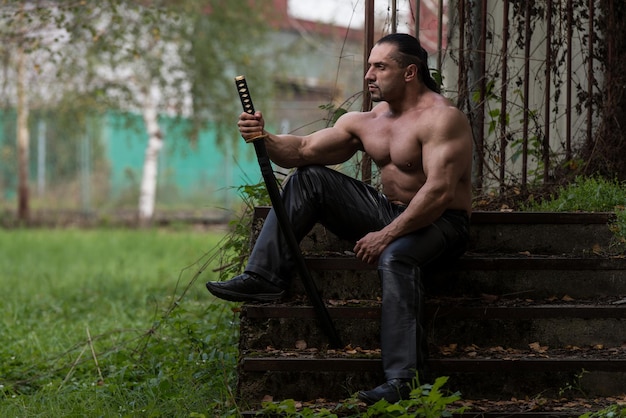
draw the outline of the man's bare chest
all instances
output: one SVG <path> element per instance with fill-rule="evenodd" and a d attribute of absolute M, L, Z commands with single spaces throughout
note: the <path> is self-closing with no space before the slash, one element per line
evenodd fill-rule
<path fill-rule="evenodd" d="M 409 170 L 418 168 L 422 166 L 422 141 L 419 130 L 407 126 L 387 124 L 380 124 L 383 126 L 376 126 L 373 124 L 363 130 L 362 141 L 366 153 L 375 161 L 377 165 L 383 167 L 389 164 L 393 164 L 402 170 Z"/>

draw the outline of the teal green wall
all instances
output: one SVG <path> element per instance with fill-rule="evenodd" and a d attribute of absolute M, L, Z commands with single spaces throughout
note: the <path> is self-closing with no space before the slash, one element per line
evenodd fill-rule
<path fill-rule="evenodd" d="M 189 140 L 184 126 L 164 117 L 160 122 L 164 132 L 164 145 L 159 156 L 158 184 L 160 189 L 176 190 L 182 199 L 194 198 L 194 202 L 198 197 L 212 204 L 222 204 L 228 206 L 238 198 L 236 187 L 241 185 L 260 181 L 261 177 L 252 145 L 247 144 L 240 138 L 232 138 L 227 146 L 218 147 L 215 131 L 203 131 L 194 144 Z M 107 158 L 110 168 L 110 188 L 113 198 L 127 190 L 137 188 L 141 178 L 147 138 L 143 121 L 137 116 L 132 117 L 108 114 L 103 137 Z"/>
<path fill-rule="evenodd" d="M 156 207 L 172 204 L 200 209 L 231 208 L 237 207 L 242 201 L 236 188 L 242 185 L 259 183 L 262 179 L 253 147 L 233 132 L 231 138 L 223 140 L 227 146 L 218 146 L 215 132 L 209 129 L 199 135 L 197 142 L 192 144 L 185 129 L 186 122 L 162 117 L 160 124 L 164 132 L 164 145 L 159 155 L 157 200 Z M 142 118 L 137 115 L 110 112 L 88 129 L 92 163 L 85 164 L 85 155 L 77 144 L 54 129 L 50 122 L 45 135 L 49 145 L 46 151 L 46 190 L 53 190 L 55 184 L 73 182 L 80 184 L 80 177 L 85 175 L 85 166 L 89 170 L 96 170 L 94 161 L 103 161 L 107 169 L 105 179 L 91 174 L 91 181 L 106 181 L 105 187 L 92 187 L 87 191 L 80 189 L 80 193 L 92 193 L 88 201 L 105 202 L 109 206 L 134 204 L 138 195 L 147 141 L 147 134 Z M 17 168 L 15 162 L 15 112 L 0 110 L 0 199 L 15 199 L 17 183 Z M 30 113 L 30 174 L 31 192 L 35 197 L 37 178 L 37 157 L 38 115 Z M 50 166 L 60 157 L 71 165 L 64 173 L 64 178 L 56 177 Z M 69 128 L 74 132 L 84 132 L 86 127 L 77 125 Z M 59 141 L 67 145 L 59 147 Z M 95 196 L 103 192 L 106 196 Z"/>

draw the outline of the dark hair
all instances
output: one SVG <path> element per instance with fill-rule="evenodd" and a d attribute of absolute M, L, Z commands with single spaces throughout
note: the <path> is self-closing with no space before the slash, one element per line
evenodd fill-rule
<path fill-rule="evenodd" d="M 421 80 L 429 89 L 440 94 L 440 87 L 432 77 L 428 67 L 428 54 L 421 45 L 418 39 L 410 35 L 401 33 L 395 33 L 384 36 L 376 44 L 381 44 L 386 43 L 396 45 L 398 52 L 393 58 L 402 66 L 407 66 L 414 63 L 418 69 L 418 73 Z"/>

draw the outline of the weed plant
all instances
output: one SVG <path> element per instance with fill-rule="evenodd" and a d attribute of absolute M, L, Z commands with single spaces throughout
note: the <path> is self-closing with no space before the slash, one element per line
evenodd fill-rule
<path fill-rule="evenodd" d="M 586 413 L 580 416 L 580 418 L 622 418 L 626 417 L 626 408 L 622 405 L 614 405 L 607 408 L 596 412 L 592 412 Z"/>
<path fill-rule="evenodd" d="M 0 416 L 30 417 L 105 416 L 178 416 L 230 414 L 235 410 L 231 388 L 235 377 L 238 330 L 233 305 L 211 298 L 202 284 L 217 275 L 213 270 L 219 263 L 212 254 L 223 236 L 223 232 L 202 232 L 180 227 L 177 231 L 151 230 L 68 230 L 28 229 L 0 230 L 0 283 L 3 295 L 0 305 Z"/>
<path fill-rule="evenodd" d="M 308 407 L 298 408 L 295 401 L 290 399 L 280 402 L 267 402 L 263 404 L 263 409 L 259 412 L 259 416 L 272 417 L 283 417 L 298 418 L 321 417 L 332 418 L 345 417 L 358 418 L 356 417 L 399 418 L 431 418 L 450 417 L 465 411 L 465 407 L 453 407 L 454 402 L 459 401 L 461 397 L 459 391 L 446 395 L 442 389 L 449 377 L 438 377 L 433 384 L 419 384 L 419 375 L 412 381 L 412 388 L 409 398 L 392 404 L 385 400 L 381 400 L 370 406 L 364 411 L 359 408 L 356 399 L 349 399 L 345 402 L 339 404 L 332 410 L 325 408 L 314 410 Z"/>

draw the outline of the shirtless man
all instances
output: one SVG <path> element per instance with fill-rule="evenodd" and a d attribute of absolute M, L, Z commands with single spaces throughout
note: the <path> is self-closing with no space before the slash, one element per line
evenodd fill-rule
<path fill-rule="evenodd" d="M 356 241 L 354 252 L 361 261 L 377 264 L 382 288 L 381 347 L 386 382 L 371 390 L 358 392 L 359 399 L 371 404 L 383 398 L 392 403 L 409 397 L 411 380 L 424 369 L 427 352 L 426 337 L 422 322 L 424 268 L 437 263 L 453 261 L 465 251 L 471 205 L 472 135 L 466 117 L 438 93 L 438 87 L 428 72 L 426 53 L 414 36 L 394 33 L 379 40 L 371 51 L 366 78 L 372 100 L 379 103 L 370 112 L 350 112 L 339 118 L 334 126 L 305 136 L 267 134 L 262 113 L 240 115 L 238 127 L 245 140 L 263 135 L 269 156 L 278 165 L 287 168 L 298 167 L 285 186 L 282 197 L 297 240 L 302 239 L 318 221 L 340 237 Z M 288 246 L 283 238 L 274 213 L 270 211 L 250 256 L 245 273 L 228 281 L 207 283 L 208 290 L 219 298 L 234 301 L 269 301 L 281 298 L 289 287 L 294 265 Z M 365 151 L 379 167 L 382 193 L 362 182 L 325 167 L 346 161 L 358 151 Z"/>

